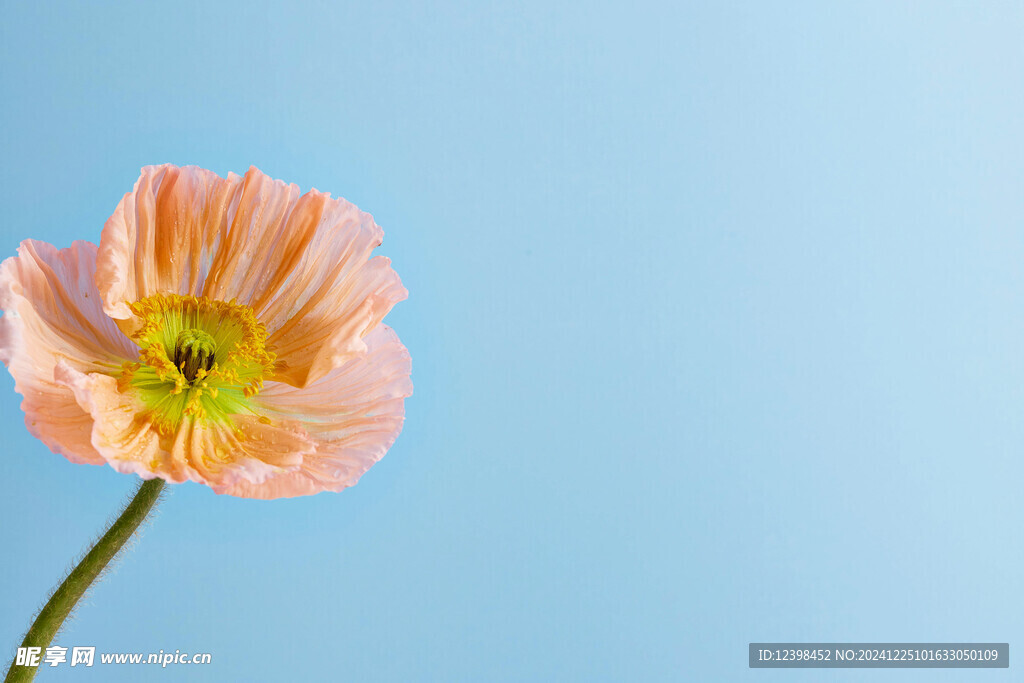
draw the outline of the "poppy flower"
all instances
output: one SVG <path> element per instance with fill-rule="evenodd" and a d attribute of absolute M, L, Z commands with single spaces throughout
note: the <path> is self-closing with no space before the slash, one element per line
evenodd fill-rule
<path fill-rule="evenodd" d="M 103 229 L 99 245 L 80 241 L 65 249 L 28 239 L 0 267 L 0 358 L 14 377 L 30 433 L 74 463 L 107 464 L 120 472 L 173 482 L 196 481 L 226 495 L 266 499 L 338 491 L 352 484 L 389 449 L 403 426 L 405 398 L 412 394 L 410 356 L 394 332 L 380 321 L 408 293 L 386 257 L 370 255 L 384 235 L 371 216 L 348 202 L 314 190 L 300 195 L 299 188 L 270 178 L 255 168 L 223 178 L 203 168 L 165 165 L 144 168 L 132 191 L 125 195 Z"/>

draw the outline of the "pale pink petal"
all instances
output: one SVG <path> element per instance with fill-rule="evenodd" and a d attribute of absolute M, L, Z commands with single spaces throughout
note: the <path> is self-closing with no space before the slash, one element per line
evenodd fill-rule
<path fill-rule="evenodd" d="M 58 381 L 73 391 L 78 403 L 92 418 L 91 443 L 98 453 L 119 472 L 133 473 L 147 479 L 158 477 L 174 482 L 191 480 L 216 488 L 248 482 L 258 484 L 275 475 L 294 470 L 302 463 L 303 456 L 314 452 L 315 444 L 295 421 L 281 419 L 266 423 L 254 415 L 233 416 L 231 425 L 219 425 L 209 420 L 184 419 L 174 435 L 161 436 L 135 392 L 119 392 L 115 378 L 97 373 L 85 374 L 61 362 L 56 371 Z"/>
<path fill-rule="evenodd" d="M 230 173 L 226 180 L 202 168 L 165 166 L 145 167 L 135 189 L 123 198 L 103 230 L 96 276 L 106 312 L 132 329 L 130 303 L 157 293 L 201 296 L 250 305 L 269 333 L 269 343 L 280 361 L 278 380 L 303 387 L 366 349 L 363 338 L 407 292 L 385 257 L 369 257 L 384 235 L 371 217 L 348 202 L 314 190 L 300 196 L 297 186 L 274 180 L 253 167 L 242 178 Z"/>
<path fill-rule="evenodd" d="M 356 483 L 363 473 L 382 458 L 398 436 L 404 419 L 404 399 L 412 394 L 410 356 L 394 332 L 381 323 L 366 338 L 367 350 L 365 354 L 349 360 L 306 388 L 300 389 L 281 383 L 270 383 L 257 398 L 269 416 L 280 418 L 301 420 L 306 431 L 315 442 L 316 452 L 304 456 L 302 467 L 296 471 L 274 475 L 261 484 L 245 482 L 218 489 L 219 493 L 262 499 L 308 495 L 323 491 L 339 491 Z"/>
<path fill-rule="evenodd" d="M 71 248 L 59 250 L 44 242 L 26 240 L 20 245 L 17 256 L 6 259 L 0 266 L 0 307 L 5 312 L 0 321 L 0 358 L 14 377 L 16 390 L 24 397 L 22 406 L 29 431 L 54 451 L 77 463 L 103 464 L 104 460 L 90 443 L 92 417 L 80 408 L 70 390 L 55 381 L 54 370 L 59 361 L 81 372 L 117 372 L 122 361 L 136 358 L 139 350 L 104 313 L 94 277 L 97 246 L 87 242 L 75 242 Z"/>

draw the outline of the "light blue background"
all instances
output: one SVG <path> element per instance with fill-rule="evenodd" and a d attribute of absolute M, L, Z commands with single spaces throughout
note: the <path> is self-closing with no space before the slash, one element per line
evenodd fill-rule
<path fill-rule="evenodd" d="M 210 651 L 214 664 L 198 668 L 64 667 L 42 672 L 39 680 L 350 681 L 1010 681 L 1020 666 L 1004 671 L 761 671 L 747 669 L 748 641 L 1010 641 L 1012 655 L 1024 646 L 1021 482 L 1024 477 L 1024 17 L 1018 3 L 885 2 L 867 3 L 324 3 L 3 3 L 0 33 L 0 253 L 11 255 L 22 238 L 98 240 L 102 224 L 145 163 L 193 163 L 224 173 L 257 165 L 272 176 L 345 196 L 373 214 L 388 233 L 383 246 L 412 295 L 387 318 L 413 353 L 415 390 L 398 444 L 356 487 L 340 494 L 265 503 L 218 496 L 197 485 L 177 486 L 138 545 L 91 595 L 57 642 L 114 651 Z M 10 653 L 47 590 L 135 485 L 109 468 L 71 465 L 28 436 L 8 374 L 0 390 L 4 445 L 0 466 L 0 644 Z"/>

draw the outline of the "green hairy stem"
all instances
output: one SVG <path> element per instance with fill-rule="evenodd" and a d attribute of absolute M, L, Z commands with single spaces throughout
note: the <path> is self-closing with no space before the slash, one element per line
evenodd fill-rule
<path fill-rule="evenodd" d="M 122 513 L 112 524 L 56 589 L 41 610 L 25 636 L 21 648 L 40 647 L 40 662 L 47 648 L 79 601 L 104 570 L 123 548 L 157 504 L 164 485 L 163 479 L 156 478 L 142 482 L 135 494 Z M 39 667 L 17 665 L 13 658 L 5 679 L 5 683 L 21 683 L 33 680 Z"/>

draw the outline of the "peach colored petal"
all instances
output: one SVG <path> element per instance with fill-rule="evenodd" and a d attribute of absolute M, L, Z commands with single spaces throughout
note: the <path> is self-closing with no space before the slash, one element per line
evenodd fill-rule
<path fill-rule="evenodd" d="M 75 242 L 71 248 L 59 250 L 44 242 L 26 240 L 20 245 L 17 256 L 6 259 L 0 266 L 0 307 L 5 312 L 0 321 L 0 357 L 15 379 L 15 388 L 24 398 L 22 406 L 29 431 L 54 451 L 77 463 L 103 464 L 104 460 L 90 443 L 92 418 L 79 407 L 72 392 L 55 381 L 54 370 L 59 361 L 82 372 L 115 371 L 123 360 L 135 359 L 138 349 L 103 312 L 101 300 L 94 281 L 97 246 L 87 242 Z"/>
<path fill-rule="evenodd" d="M 211 262 L 211 252 L 217 247 L 218 231 L 205 229 L 207 225 L 220 226 L 226 221 L 240 178 L 233 174 L 224 180 L 211 171 L 194 167 L 179 169 L 170 165 L 145 167 L 132 192 L 125 195 L 104 227 L 97 265 L 96 277 L 106 312 L 116 319 L 125 320 L 132 316 L 127 304 L 155 293 L 194 294 L 202 290 Z"/>
<path fill-rule="evenodd" d="M 364 472 L 383 457 L 398 436 L 404 420 L 404 399 L 412 394 L 411 362 L 408 352 L 391 329 L 381 323 L 366 338 L 367 352 L 349 360 L 306 388 L 298 389 L 283 383 L 270 383 L 258 398 L 270 417 L 301 419 L 305 430 L 315 442 L 316 452 L 305 455 L 301 469 L 275 475 L 261 483 L 242 482 L 217 491 L 236 496 L 265 499 L 306 495 L 324 491 L 338 491 L 355 484 Z"/>
<path fill-rule="evenodd" d="M 115 378 L 97 373 L 83 373 L 62 362 L 56 369 L 57 381 L 72 390 L 78 403 L 93 419 L 91 442 L 98 453 L 113 467 L 120 472 L 137 474 L 146 479 L 160 477 L 172 482 L 191 480 L 217 488 L 248 482 L 258 484 L 271 476 L 297 469 L 304 456 L 314 451 L 315 445 L 298 424 L 287 420 L 278 420 L 268 425 L 254 415 L 234 416 L 233 427 L 185 418 L 174 436 L 161 436 L 133 392 L 119 392 Z"/>
<path fill-rule="evenodd" d="M 313 190 L 300 196 L 297 186 L 273 180 L 254 167 L 242 178 L 232 173 L 225 180 L 205 169 L 165 165 L 144 168 L 134 190 L 125 196 L 103 229 L 96 276 L 106 312 L 131 329 L 130 303 L 157 293 L 203 296 L 222 301 L 234 300 L 252 307 L 269 332 L 269 342 L 282 362 L 278 380 L 304 387 L 365 350 L 363 338 L 407 292 L 386 258 L 369 256 L 384 234 L 371 217 L 347 201 Z"/>

